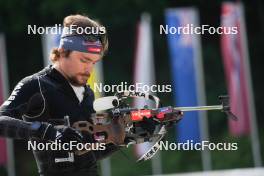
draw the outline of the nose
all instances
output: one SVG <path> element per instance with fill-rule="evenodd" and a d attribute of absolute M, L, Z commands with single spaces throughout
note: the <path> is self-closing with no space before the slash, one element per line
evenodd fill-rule
<path fill-rule="evenodd" d="M 86 74 L 87 73 L 91 73 L 94 67 L 94 63 L 92 62 L 90 62 L 86 64 L 85 69 Z"/>

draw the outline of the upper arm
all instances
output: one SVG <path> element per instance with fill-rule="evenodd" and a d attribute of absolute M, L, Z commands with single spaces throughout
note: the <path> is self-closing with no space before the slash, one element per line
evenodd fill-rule
<path fill-rule="evenodd" d="M 38 80 L 31 77 L 27 77 L 22 80 L 16 85 L 9 98 L 1 105 L 0 110 L 0 115 L 4 115 L 9 116 L 15 118 L 21 118 L 22 116 L 25 112 L 27 108 L 27 104 L 30 98 L 37 92 L 38 92 Z"/>

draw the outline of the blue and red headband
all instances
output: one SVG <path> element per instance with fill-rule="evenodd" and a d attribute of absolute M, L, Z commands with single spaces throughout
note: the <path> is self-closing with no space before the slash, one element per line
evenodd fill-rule
<path fill-rule="evenodd" d="M 70 33 L 69 29 L 66 27 L 65 27 L 61 36 L 59 48 L 63 48 L 67 50 L 71 50 L 88 53 L 98 54 L 102 54 L 103 48 L 101 40 L 100 35 L 90 34 L 82 34 Z"/>
<path fill-rule="evenodd" d="M 87 38 L 83 35 L 72 35 L 70 36 L 65 36 L 61 37 L 60 42 L 59 48 L 63 48 L 67 50 L 72 50 L 81 52 L 97 54 L 101 54 L 103 49 L 103 47 L 101 42 L 99 39 L 94 41 L 87 40 Z"/>

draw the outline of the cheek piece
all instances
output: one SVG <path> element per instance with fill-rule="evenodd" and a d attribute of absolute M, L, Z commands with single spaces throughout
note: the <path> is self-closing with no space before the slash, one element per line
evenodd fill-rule
<path fill-rule="evenodd" d="M 85 35 L 73 35 L 69 36 L 62 36 L 60 40 L 60 43 L 59 48 L 63 48 L 66 50 L 70 50 L 82 52 L 87 53 L 98 54 L 102 54 L 102 49 L 103 49 L 101 41 L 98 39 L 94 41 L 90 41 L 86 39 Z"/>

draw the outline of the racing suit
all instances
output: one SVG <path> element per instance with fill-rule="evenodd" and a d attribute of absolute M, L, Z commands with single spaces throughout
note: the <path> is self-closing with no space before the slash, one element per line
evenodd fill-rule
<path fill-rule="evenodd" d="M 30 123 L 38 121 L 54 125 L 65 125 L 65 117 L 68 117 L 70 125 L 78 121 L 91 121 L 90 117 L 94 110 L 93 108 L 94 94 L 89 86 L 84 86 L 85 90 L 83 100 L 80 102 L 70 84 L 61 73 L 52 66 L 48 66 L 39 72 L 23 79 L 16 86 L 8 100 L 6 100 L 0 108 L 0 136 L 4 136 L 19 139 L 23 138 L 33 140 L 37 142 L 43 142 L 43 140 L 30 138 L 30 131 L 29 127 Z M 32 150 L 37 163 L 39 174 L 43 176 L 63 175 L 80 176 L 97 175 L 97 161 L 108 156 L 120 148 L 112 144 L 106 144 L 106 150 L 100 151 L 91 151 L 81 155 L 74 155 L 74 161 L 55 162 L 55 158 L 66 158 L 70 155 L 68 151 L 62 151 L 46 150 L 42 151 L 38 150 Z"/>

